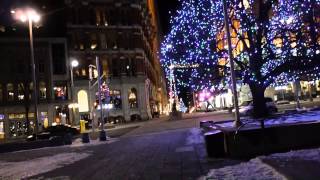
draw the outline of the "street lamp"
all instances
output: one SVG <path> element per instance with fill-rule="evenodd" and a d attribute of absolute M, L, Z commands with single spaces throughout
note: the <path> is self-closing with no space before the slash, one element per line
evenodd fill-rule
<path fill-rule="evenodd" d="M 38 104 L 37 87 L 36 72 L 36 68 L 34 56 L 33 34 L 33 22 L 35 23 L 39 22 L 41 18 L 39 14 L 34 9 L 30 8 L 20 8 L 22 9 L 11 10 L 11 12 L 13 15 L 15 19 L 19 20 L 24 23 L 28 21 L 29 29 L 30 46 L 31 58 L 32 74 L 33 84 L 34 102 L 36 126 L 35 129 L 35 134 L 38 134 L 39 127 L 38 126 L 39 121 L 38 119 L 39 115 L 38 110 Z"/>
<path fill-rule="evenodd" d="M 76 59 L 73 59 L 70 64 L 70 69 L 71 83 L 71 87 L 73 91 L 74 85 L 73 72 L 73 68 L 78 67 L 79 63 Z"/>
<path fill-rule="evenodd" d="M 73 68 L 78 67 L 79 63 L 76 59 L 72 59 L 74 60 L 71 60 L 70 66 L 70 70 L 71 84 L 71 99 L 73 104 L 74 104 L 74 99 L 73 95 L 74 89 L 74 83 L 73 72 Z M 74 112 L 75 110 L 73 105 L 72 107 L 72 119 L 73 117 L 71 124 L 74 123 L 75 119 L 76 119 L 75 116 Z"/>

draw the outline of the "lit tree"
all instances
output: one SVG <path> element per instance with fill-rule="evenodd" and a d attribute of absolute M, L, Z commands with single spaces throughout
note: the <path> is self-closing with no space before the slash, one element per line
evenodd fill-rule
<path fill-rule="evenodd" d="M 212 87 L 213 81 L 217 80 L 212 72 L 216 70 L 216 53 L 212 49 L 215 43 L 214 40 L 214 35 L 217 29 L 212 28 L 213 21 L 213 5 L 210 0 L 186 0 L 182 2 L 181 10 L 178 10 L 175 17 L 171 19 L 172 30 L 165 39 L 161 47 L 162 64 L 166 67 L 166 71 L 167 79 L 171 79 L 169 67 L 173 65 L 175 66 L 173 74 L 178 87 L 190 87 L 194 90 L 208 89 Z"/>
<path fill-rule="evenodd" d="M 230 17 L 232 21 L 231 25 L 234 35 L 235 43 L 243 47 L 234 46 L 239 50 L 235 58 L 239 68 L 242 72 L 242 78 L 243 82 L 249 84 L 253 98 L 254 112 L 254 116 L 259 117 L 266 115 L 267 111 L 264 99 L 264 93 L 266 88 L 272 84 L 282 80 L 291 81 L 296 79 L 302 74 L 311 76 L 312 78 L 320 63 L 318 54 L 319 50 L 319 33 L 315 31 L 319 28 L 319 19 L 315 13 L 319 6 L 319 1 L 313 0 L 281 0 L 277 1 L 273 0 L 233 0 L 229 2 L 229 9 Z M 314 41 L 311 40 L 314 35 Z"/>
<path fill-rule="evenodd" d="M 319 57 L 320 51 L 319 45 L 320 41 L 319 33 L 320 17 L 319 9 L 320 5 L 320 0 L 227 0 L 231 31 L 233 54 L 237 70 L 241 72 L 241 78 L 242 82 L 248 84 L 252 93 L 254 109 L 253 116 L 260 117 L 267 115 L 267 111 L 264 98 L 265 89 L 269 86 L 275 83 L 292 81 L 306 76 L 310 79 L 316 79 L 320 63 Z M 194 28 L 190 32 L 185 29 L 182 33 L 195 37 L 195 42 L 186 42 L 189 44 L 193 44 L 197 47 L 189 50 L 187 57 L 198 57 L 190 59 L 193 62 L 209 64 L 216 64 L 221 60 L 226 58 L 226 36 L 224 32 L 223 10 L 222 0 L 215 1 L 195 0 L 191 0 L 182 3 L 184 7 L 178 12 L 178 16 L 185 16 L 189 9 L 184 3 L 189 3 L 198 8 L 192 10 L 197 11 L 198 16 L 186 17 L 189 21 L 179 21 L 179 18 L 174 18 L 173 23 L 173 30 L 166 39 L 164 45 L 170 43 L 175 50 L 176 44 L 183 45 L 175 40 L 177 31 L 181 32 L 181 24 L 193 21 L 198 25 L 190 26 Z M 170 51 L 162 48 L 163 62 L 165 64 L 174 59 L 179 62 L 178 56 L 170 56 Z M 196 77 L 195 79 L 205 77 L 199 75 L 202 70 L 195 73 Z M 198 14 L 206 14 L 200 12 L 208 12 L 205 17 Z M 200 47 L 208 47 L 212 52 L 207 52 L 207 48 Z M 190 83 L 199 81 L 190 80 Z M 191 86 L 199 86 L 197 82 L 197 85 L 191 84 Z M 211 84 L 208 80 L 206 84 Z M 187 63 L 191 64 L 189 60 Z M 210 76 L 208 73 L 206 77 Z"/>

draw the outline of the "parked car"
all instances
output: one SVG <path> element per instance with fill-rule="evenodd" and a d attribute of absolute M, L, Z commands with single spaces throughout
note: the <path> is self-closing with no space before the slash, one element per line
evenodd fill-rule
<path fill-rule="evenodd" d="M 251 100 L 249 101 L 244 101 L 239 107 L 239 111 L 240 115 L 242 115 L 247 116 L 252 115 L 253 111 L 253 101 Z M 278 110 L 276 106 L 276 105 L 272 99 L 273 98 L 265 98 L 267 108 L 270 114 L 278 112 Z M 233 109 L 232 111 L 234 114 L 235 110 L 235 109 Z"/>
<path fill-rule="evenodd" d="M 51 126 L 43 130 L 42 132 L 38 133 L 37 138 L 38 139 L 44 140 L 45 139 L 49 139 L 54 137 L 58 137 L 63 138 L 67 136 L 71 136 L 71 137 L 79 134 L 80 133 L 78 129 L 69 126 L 61 125 L 57 125 L 55 126 Z M 32 141 L 36 140 L 36 138 L 35 134 L 34 134 L 27 137 L 27 141 Z"/>

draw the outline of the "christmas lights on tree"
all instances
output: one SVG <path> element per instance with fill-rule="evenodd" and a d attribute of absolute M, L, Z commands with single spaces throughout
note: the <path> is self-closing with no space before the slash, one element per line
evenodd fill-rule
<path fill-rule="evenodd" d="M 264 93 L 265 89 L 271 85 L 276 85 L 288 83 L 289 81 L 302 80 L 306 79 L 311 80 L 319 79 L 320 53 L 320 0 L 280 0 L 276 1 L 270 0 L 263 1 L 251 0 L 227 0 L 229 18 L 230 22 L 233 53 L 238 77 L 244 83 L 249 85 L 253 96 L 254 110 L 255 114 L 265 111 Z M 223 4 L 222 0 L 183 0 L 181 8 L 171 20 L 172 29 L 165 39 L 161 46 L 161 61 L 165 68 L 168 80 L 173 74 L 177 86 L 191 86 L 194 90 L 213 89 L 220 87 L 214 80 L 217 74 L 216 69 L 221 62 L 226 61 L 228 57 L 227 52 L 226 33 L 224 33 Z M 181 69 L 177 68 L 174 73 L 170 73 L 168 66 L 177 65 L 192 66 L 198 64 L 198 68 L 187 68 Z"/>

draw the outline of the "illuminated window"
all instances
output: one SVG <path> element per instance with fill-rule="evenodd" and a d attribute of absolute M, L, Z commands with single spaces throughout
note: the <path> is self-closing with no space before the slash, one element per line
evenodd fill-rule
<path fill-rule="evenodd" d="M 138 107 L 137 98 L 137 90 L 135 88 L 131 88 L 133 89 L 129 90 L 128 96 L 129 104 L 130 108 L 136 108 Z"/>
<path fill-rule="evenodd" d="M 86 69 L 82 68 L 84 69 L 81 69 L 81 74 L 82 76 L 86 76 L 87 74 L 86 73 Z"/>
<path fill-rule="evenodd" d="M 12 83 L 8 83 L 10 84 L 7 84 L 7 95 L 8 101 L 14 101 L 14 87 Z"/>
<path fill-rule="evenodd" d="M 116 109 L 121 109 L 122 107 L 121 92 L 122 91 L 116 90 L 110 90 L 110 104 L 113 104 L 113 107 Z"/>
<path fill-rule="evenodd" d="M 39 93 L 40 99 L 46 99 L 46 83 L 42 81 L 39 83 L 39 87 L 40 95 Z"/>
<path fill-rule="evenodd" d="M 25 90 L 23 82 L 22 84 L 21 82 L 18 86 L 18 100 L 20 101 L 24 100 L 25 96 L 24 95 L 24 90 Z"/>
<path fill-rule="evenodd" d="M 2 121 L 0 121 L 0 139 L 4 139 L 5 134 L 4 127 L 4 122 Z"/>
<path fill-rule="evenodd" d="M 56 101 L 57 100 L 66 100 L 67 98 L 67 90 L 66 86 L 56 86 L 52 89 L 54 89 L 54 93 Z"/>
<path fill-rule="evenodd" d="M 82 112 L 88 112 L 89 110 L 88 99 L 88 95 L 86 91 L 82 90 L 78 92 L 78 100 L 79 110 L 80 114 Z"/>

